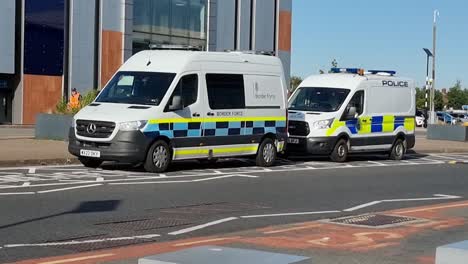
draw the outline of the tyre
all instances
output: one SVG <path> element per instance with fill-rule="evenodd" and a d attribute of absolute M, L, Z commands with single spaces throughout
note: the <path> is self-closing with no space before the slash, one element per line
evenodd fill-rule
<path fill-rule="evenodd" d="M 403 159 L 405 154 L 406 154 L 407 144 L 406 146 L 406 141 L 402 139 L 397 139 L 394 144 L 391 150 L 389 157 L 392 160 L 401 160 Z"/>
<path fill-rule="evenodd" d="M 144 168 L 147 172 L 160 173 L 166 171 L 169 166 L 172 159 L 172 152 L 170 146 L 166 142 L 162 140 L 158 140 L 152 145 L 148 151 L 146 159 L 144 164 Z"/>
<path fill-rule="evenodd" d="M 102 160 L 87 158 L 79 158 L 79 160 L 85 167 L 92 168 L 98 168 L 103 162 Z"/>
<path fill-rule="evenodd" d="M 256 156 L 256 165 L 260 167 L 269 167 L 271 166 L 275 163 L 277 155 L 277 150 L 274 141 L 270 138 L 266 138 L 261 143 Z"/>
<path fill-rule="evenodd" d="M 331 154 L 330 155 L 330 159 L 334 162 L 338 162 L 343 163 L 341 162 L 346 162 L 348 157 L 349 149 L 347 140 L 343 139 L 338 140 L 338 141 L 333 149 Z"/>

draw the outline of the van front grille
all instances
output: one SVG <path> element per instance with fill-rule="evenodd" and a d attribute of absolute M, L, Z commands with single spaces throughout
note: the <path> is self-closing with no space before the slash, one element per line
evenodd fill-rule
<path fill-rule="evenodd" d="M 294 121 L 290 120 L 288 124 L 288 131 L 290 135 L 301 136 L 307 136 L 310 132 L 309 126 L 307 122 L 299 121 Z"/>
<path fill-rule="evenodd" d="M 89 120 L 77 120 L 76 123 L 76 127 L 77 135 L 85 137 L 94 138 L 106 138 L 110 137 L 114 130 L 116 126 L 114 122 L 99 121 Z"/>

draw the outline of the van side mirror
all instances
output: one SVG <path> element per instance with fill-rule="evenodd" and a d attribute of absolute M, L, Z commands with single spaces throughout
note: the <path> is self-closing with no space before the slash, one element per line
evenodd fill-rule
<path fill-rule="evenodd" d="M 345 116 L 346 119 L 352 119 L 356 118 L 356 114 L 357 112 L 356 107 L 350 107 L 347 111 L 347 112 Z"/>
<path fill-rule="evenodd" d="M 182 110 L 183 108 L 183 106 L 182 97 L 178 95 L 174 95 L 172 98 L 172 102 L 171 100 L 169 107 L 169 110 L 172 111 Z"/>

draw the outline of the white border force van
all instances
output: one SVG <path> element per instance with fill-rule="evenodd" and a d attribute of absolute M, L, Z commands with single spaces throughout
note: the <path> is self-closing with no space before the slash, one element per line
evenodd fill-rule
<path fill-rule="evenodd" d="M 414 82 L 409 79 L 396 77 L 394 71 L 367 71 L 351 68 L 345 69 L 333 68 L 330 74 L 324 74 L 311 76 L 304 80 L 290 97 L 289 104 L 289 137 L 287 147 L 287 153 L 304 153 L 322 155 L 329 155 L 333 161 L 342 162 L 347 160 L 348 153 L 367 152 L 388 152 L 391 159 L 402 159 L 407 149 L 413 148 L 415 144 L 415 123 L 416 103 Z"/>
<path fill-rule="evenodd" d="M 104 161 L 115 161 L 135 164 L 143 163 L 146 170 L 152 172 L 164 172 L 172 160 L 199 159 L 214 159 L 222 157 L 243 156 L 255 156 L 258 166 L 271 166 L 275 161 L 277 153 L 283 151 L 287 137 L 287 86 L 281 62 L 277 57 L 239 52 L 212 52 L 151 50 L 138 53 L 125 62 L 100 93 L 94 102 L 77 113 L 74 118 L 74 124 L 70 132 L 69 152 L 78 157 L 85 166 L 97 167 Z"/>

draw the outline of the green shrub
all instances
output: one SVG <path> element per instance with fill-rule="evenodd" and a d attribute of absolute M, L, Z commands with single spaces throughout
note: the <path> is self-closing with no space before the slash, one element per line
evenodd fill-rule
<path fill-rule="evenodd" d="M 93 102 L 98 94 L 98 91 L 93 89 L 93 90 L 87 92 L 86 94 L 82 95 L 80 102 L 80 106 L 75 108 L 70 108 L 68 105 L 68 101 L 63 98 L 56 104 L 55 111 L 54 113 L 59 114 L 67 115 L 71 114 L 75 114 L 83 108 Z"/>

